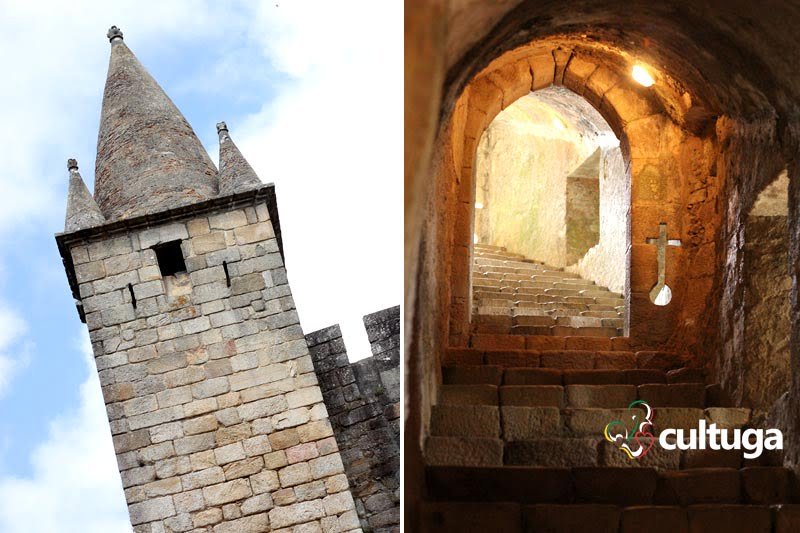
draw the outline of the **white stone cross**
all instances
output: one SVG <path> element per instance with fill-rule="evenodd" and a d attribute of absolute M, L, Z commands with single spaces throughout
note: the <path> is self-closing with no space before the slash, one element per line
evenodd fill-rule
<path fill-rule="evenodd" d="M 667 223 L 659 223 L 659 236 L 656 238 L 646 238 L 646 244 L 655 244 L 657 247 L 658 273 L 658 283 L 651 289 L 650 294 L 651 301 L 657 305 L 666 305 L 671 298 L 671 292 L 665 282 L 666 276 L 666 252 L 667 246 L 673 246 L 680 247 L 682 242 L 678 239 L 667 239 Z"/>

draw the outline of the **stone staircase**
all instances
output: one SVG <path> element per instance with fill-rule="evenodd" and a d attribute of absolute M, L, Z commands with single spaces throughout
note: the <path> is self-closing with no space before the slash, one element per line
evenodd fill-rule
<path fill-rule="evenodd" d="M 798 497 L 793 474 L 783 467 L 780 453 L 766 451 L 757 459 L 744 459 L 742 450 L 666 450 L 655 444 L 641 460 L 633 460 L 602 436 L 606 423 L 631 416 L 627 406 L 636 399 L 646 400 L 654 409 L 654 436 L 663 428 L 696 429 L 701 418 L 722 428 L 746 428 L 750 423 L 750 410 L 730 407 L 717 384 L 705 384 L 702 371 L 685 367 L 686 358 L 666 352 L 613 350 L 515 350 L 463 348 L 450 350 L 444 356 L 443 381 L 438 404 L 432 407 L 430 433 L 425 446 L 428 495 L 422 522 L 441 532 L 503 531 L 604 532 L 684 532 L 688 531 L 765 532 L 800 531 L 800 505 L 791 505 Z"/>
<path fill-rule="evenodd" d="M 572 273 L 528 259 L 521 255 L 509 252 L 505 248 L 484 244 L 475 244 L 472 275 L 473 299 L 473 333 L 575 336 L 594 336 L 615 337 L 623 335 L 624 321 L 624 300 L 621 295 Z"/>

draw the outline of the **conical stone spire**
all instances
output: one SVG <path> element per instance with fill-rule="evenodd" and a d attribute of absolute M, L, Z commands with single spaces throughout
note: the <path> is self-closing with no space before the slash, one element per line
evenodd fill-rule
<path fill-rule="evenodd" d="M 241 192 L 263 185 L 253 169 L 232 140 L 225 122 L 221 122 L 216 125 L 219 137 L 219 189 L 220 195 L 232 194 L 237 192 Z"/>
<path fill-rule="evenodd" d="M 112 45 L 104 96 L 98 139 L 95 178 L 95 198 L 106 218 L 112 220 L 161 211 L 172 207 L 193 203 L 214 197 L 217 191 L 217 172 L 210 158 L 187 121 L 158 84 L 140 63 L 123 41 L 122 32 L 114 25 L 107 34 Z"/>
<path fill-rule="evenodd" d="M 70 175 L 68 191 L 67 209 L 65 219 L 65 232 L 71 232 L 90 227 L 102 224 L 106 221 L 97 204 L 92 197 L 87 188 L 78 170 L 78 165 L 76 159 L 69 159 L 67 164 Z"/>

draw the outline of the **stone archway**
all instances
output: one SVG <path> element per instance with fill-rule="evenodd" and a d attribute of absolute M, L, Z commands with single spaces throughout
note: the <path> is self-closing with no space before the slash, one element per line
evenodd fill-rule
<path fill-rule="evenodd" d="M 472 277 L 473 331 L 535 335 L 620 336 L 624 327 L 624 299 L 628 265 L 630 194 L 629 164 L 621 152 L 618 139 L 601 115 L 582 97 L 562 86 L 551 86 L 523 96 L 499 113 L 483 133 L 476 153 L 476 195 Z M 503 264 L 503 258 L 526 260 L 516 268 Z"/>
<path fill-rule="evenodd" d="M 444 134 L 444 155 L 438 171 L 454 193 L 451 241 L 450 311 L 448 325 L 450 346 L 467 346 L 471 342 L 469 331 L 471 300 L 469 269 L 474 232 L 475 156 L 481 135 L 499 112 L 530 92 L 555 85 L 562 86 L 585 98 L 606 120 L 620 140 L 631 179 L 630 245 L 625 298 L 630 314 L 626 321 L 629 338 L 618 342 L 619 347 L 634 347 L 678 345 L 685 347 L 701 341 L 700 329 L 714 314 L 704 313 L 714 283 L 716 251 L 711 238 L 720 228 L 718 197 L 720 185 L 712 176 L 713 145 L 689 128 L 690 98 L 680 99 L 667 88 L 652 92 L 636 84 L 619 65 L 619 57 L 590 54 L 570 41 L 530 44 L 500 56 L 467 84 L 455 104 Z M 659 260 L 657 246 L 648 240 L 659 237 L 660 224 L 666 224 L 666 237 L 683 245 L 666 249 L 666 281 L 672 290 L 672 300 L 669 306 L 654 306 L 649 294 L 658 279 Z M 525 339 L 503 340 L 506 348 L 526 348 Z"/>

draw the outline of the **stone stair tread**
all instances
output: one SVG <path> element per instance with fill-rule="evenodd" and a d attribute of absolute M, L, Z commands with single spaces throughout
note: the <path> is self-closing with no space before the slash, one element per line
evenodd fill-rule
<path fill-rule="evenodd" d="M 477 303 L 477 315 L 507 315 L 503 309 L 487 309 L 491 307 L 507 307 L 511 310 L 522 307 L 543 309 L 545 313 L 534 313 L 539 316 L 549 315 L 555 319 L 553 324 L 536 323 L 532 321 L 515 323 L 507 328 L 497 322 L 487 322 L 473 316 L 473 332 L 515 335 L 590 336 L 615 337 L 621 335 L 624 328 L 624 304 L 622 296 L 575 273 L 527 259 L 521 255 L 500 249 L 475 246 L 472 279 L 473 300 Z M 488 306 L 482 301 L 498 295 L 505 295 L 510 301 L 504 306 Z M 593 308 L 598 308 L 604 313 L 592 314 Z M 543 328 L 551 326 L 549 330 Z"/>
<path fill-rule="evenodd" d="M 734 469 L 746 477 L 750 493 L 757 495 L 769 488 L 772 479 L 777 475 L 783 485 L 786 471 L 782 466 L 782 454 L 777 451 L 766 454 L 759 459 L 742 461 L 743 450 L 668 450 L 655 446 L 642 458 L 632 462 L 614 443 L 607 442 L 600 434 L 577 436 L 550 436 L 536 435 L 528 438 L 505 441 L 499 438 L 467 436 L 431 436 L 426 443 L 426 464 L 445 466 L 507 466 L 570 467 L 599 466 L 622 468 L 642 467 L 673 471 L 684 470 Z M 765 461 L 773 464 L 755 464 L 747 461 Z M 645 445 L 652 439 L 644 439 Z M 768 501 L 763 497 L 757 501 Z"/>
<path fill-rule="evenodd" d="M 791 504 L 776 506 L 737 504 L 704 504 L 685 507 L 657 505 L 620 506 L 605 504 L 570 504 L 548 503 L 527 505 L 511 502 L 439 501 L 426 501 L 420 506 L 424 524 L 433 525 L 422 533 L 482 533 L 488 531 L 515 533 L 535 531 L 574 533 L 640 533 L 644 531 L 681 533 L 685 532 L 768 533 L 792 533 L 800 530 L 800 506 Z"/>
<path fill-rule="evenodd" d="M 762 468 L 758 478 L 745 469 L 713 468 L 685 470 L 659 470 L 655 468 L 595 466 L 569 467 L 509 466 L 426 466 L 426 476 L 432 499 L 443 501 L 515 502 L 525 504 L 549 503 L 608 504 L 622 507 L 659 505 L 685 507 L 689 506 L 730 504 L 771 505 L 791 503 L 789 487 L 789 470 L 784 468 Z M 773 484 L 764 484 L 765 478 Z"/>
<path fill-rule="evenodd" d="M 634 352 L 623 350 L 551 349 L 525 349 L 528 339 L 518 338 L 509 339 L 522 341 L 504 348 L 476 346 L 471 348 L 451 349 L 446 352 L 445 360 L 453 353 L 462 361 L 473 360 L 477 363 L 463 365 L 465 370 L 459 371 L 460 364 L 444 364 L 443 373 L 447 375 L 480 371 L 468 367 L 481 366 L 484 360 L 488 361 L 494 357 L 499 363 L 488 365 L 498 367 L 494 372 L 502 374 L 503 366 L 526 367 L 536 368 L 541 367 L 565 370 L 617 370 L 629 373 L 620 383 L 640 384 L 651 383 L 665 383 L 667 370 L 682 367 L 687 358 L 680 354 L 659 352 L 657 357 L 653 356 L 654 352 Z M 609 342 L 609 339 L 593 338 L 573 338 L 562 339 L 542 337 L 534 337 L 538 344 L 546 348 L 544 341 L 551 346 L 563 345 L 574 340 L 583 343 Z M 481 338 L 489 338 L 486 334 Z M 520 363 L 512 364 L 515 360 Z M 586 376 L 594 375 L 590 372 Z M 504 340 L 509 340 L 505 335 Z"/>

